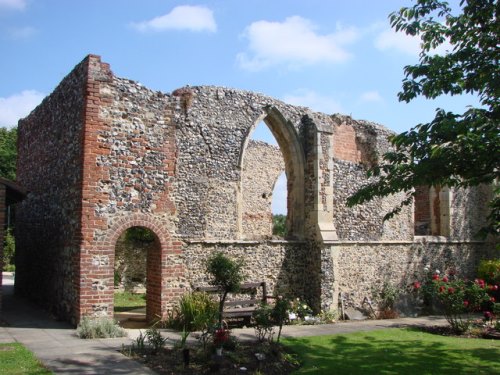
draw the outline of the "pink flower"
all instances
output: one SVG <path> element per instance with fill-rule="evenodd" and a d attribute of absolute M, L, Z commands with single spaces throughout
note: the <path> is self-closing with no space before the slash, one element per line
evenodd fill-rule
<path fill-rule="evenodd" d="M 413 284 L 414 289 L 419 289 L 421 287 L 421 283 L 417 281 L 416 280 Z"/>
<path fill-rule="evenodd" d="M 493 315 L 490 311 L 485 311 L 484 313 L 484 317 L 487 319 L 491 319 Z"/>
<path fill-rule="evenodd" d="M 494 303 L 496 301 L 495 297 L 491 297 L 490 300 L 490 301 Z"/>
<path fill-rule="evenodd" d="M 449 280 L 447 276 L 444 276 L 442 279 L 443 282 L 448 282 Z"/>
<path fill-rule="evenodd" d="M 432 279 L 435 280 L 439 280 L 439 275 L 437 274 L 433 274 Z"/>
<path fill-rule="evenodd" d="M 455 291 L 455 289 L 451 287 L 449 289 L 448 287 L 448 292 L 449 294 L 453 294 Z"/>
<path fill-rule="evenodd" d="M 441 293 L 443 293 L 444 292 L 446 288 L 444 286 L 440 286 L 439 291 Z"/>
<path fill-rule="evenodd" d="M 469 301 L 465 300 L 463 301 L 464 307 L 468 307 L 469 305 Z"/>

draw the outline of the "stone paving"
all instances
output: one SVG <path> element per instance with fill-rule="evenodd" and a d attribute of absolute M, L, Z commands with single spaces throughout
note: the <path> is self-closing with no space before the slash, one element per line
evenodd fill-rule
<path fill-rule="evenodd" d="M 0 343 L 19 342 L 26 346 L 48 368 L 57 374 L 155 374 L 151 370 L 119 353 L 123 344 L 130 344 L 139 334 L 139 329 L 128 329 L 128 338 L 85 340 L 80 339 L 76 336 L 75 329 L 66 323 L 54 321 L 48 314 L 29 302 L 13 295 L 13 277 L 8 273 L 3 280 L 3 304 L 2 319 L 6 324 L 0 324 Z M 420 318 L 406 318 L 390 320 L 374 320 L 354 321 L 323 325 L 296 325 L 283 327 L 282 337 L 292 337 L 324 335 L 374 330 L 395 327 L 430 325 L 438 325 L 445 324 L 445 320 L 440 317 L 424 317 Z M 232 330 L 234 334 L 241 340 L 255 340 L 254 330 L 250 328 Z M 169 338 L 169 343 L 173 343 L 180 339 L 180 333 L 162 329 L 162 335 Z"/>

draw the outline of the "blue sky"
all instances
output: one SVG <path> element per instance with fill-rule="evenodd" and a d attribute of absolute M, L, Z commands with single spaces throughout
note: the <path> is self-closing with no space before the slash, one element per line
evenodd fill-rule
<path fill-rule="evenodd" d="M 137 81 L 152 89 L 168 92 L 185 85 L 216 85 L 260 92 L 292 104 L 303 105 L 325 113 L 341 113 L 382 124 L 397 132 L 406 130 L 418 123 L 431 121 L 436 107 L 459 111 L 476 101 L 470 97 L 439 98 L 433 101 L 419 99 L 409 104 L 398 102 L 397 97 L 403 77 L 403 67 L 418 61 L 419 41 L 394 32 L 389 27 L 388 16 L 390 12 L 412 4 L 412 0 L 208 0 L 204 1 L 116 0 L 0 0 L 0 126 L 11 126 L 27 114 L 89 53 L 101 55 L 103 61 L 109 63 L 115 75 Z"/>
<path fill-rule="evenodd" d="M 45 95 L 49 94 L 65 75 L 89 53 L 101 55 L 116 75 L 138 81 L 150 88 L 168 92 L 185 85 L 218 85 L 260 92 L 293 104 L 305 105 L 322 112 L 347 114 L 382 124 L 398 132 L 405 130 L 418 123 L 430 120 L 437 106 L 459 111 L 472 102 L 470 98 L 441 98 L 435 101 L 417 100 L 409 104 L 398 102 L 397 97 L 403 75 L 403 66 L 418 61 L 418 41 L 390 31 L 387 17 L 390 12 L 411 4 L 412 0 L 306 0 L 217 0 L 213 1 L 103 0 L 70 1 L 64 0 L 0 0 L 0 126 L 13 126 L 19 117 L 25 116 Z"/>

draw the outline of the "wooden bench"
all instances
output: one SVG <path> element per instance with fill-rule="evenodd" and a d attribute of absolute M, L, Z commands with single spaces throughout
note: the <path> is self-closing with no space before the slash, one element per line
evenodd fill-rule
<path fill-rule="evenodd" d="M 224 305 L 223 318 L 228 319 L 244 319 L 245 322 L 249 323 L 253 313 L 259 305 L 261 303 L 267 303 L 268 298 L 266 284 L 265 282 L 250 282 L 248 283 L 243 283 L 242 282 L 239 293 L 233 293 L 238 295 L 243 294 L 249 295 L 250 298 L 246 299 L 230 299 L 225 301 Z M 215 286 L 204 286 L 195 288 L 196 291 L 211 293 L 217 293 L 221 290 Z M 262 298 L 256 298 L 257 292 L 259 288 L 262 288 Z"/>

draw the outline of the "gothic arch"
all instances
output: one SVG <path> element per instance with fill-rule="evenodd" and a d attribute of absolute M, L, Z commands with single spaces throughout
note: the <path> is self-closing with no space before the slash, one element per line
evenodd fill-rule
<path fill-rule="evenodd" d="M 295 128 L 291 122 L 287 120 L 277 108 L 273 106 L 265 106 L 263 114 L 259 117 L 248 131 L 242 145 L 239 162 L 240 171 L 241 170 L 247 147 L 251 133 L 257 124 L 264 121 L 275 138 L 283 155 L 285 166 L 285 171 L 287 178 L 287 225 L 289 237 L 299 239 L 304 238 L 304 218 L 305 214 L 304 209 L 304 182 L 305 160 L 304 151 L 297 132 Z M 241 223 L 242 219 L 241 200 L 240 195 L 239 204 L 239 231 L 241 237 Z M 241 185 L 239 193 L 241 194 Z"/>

